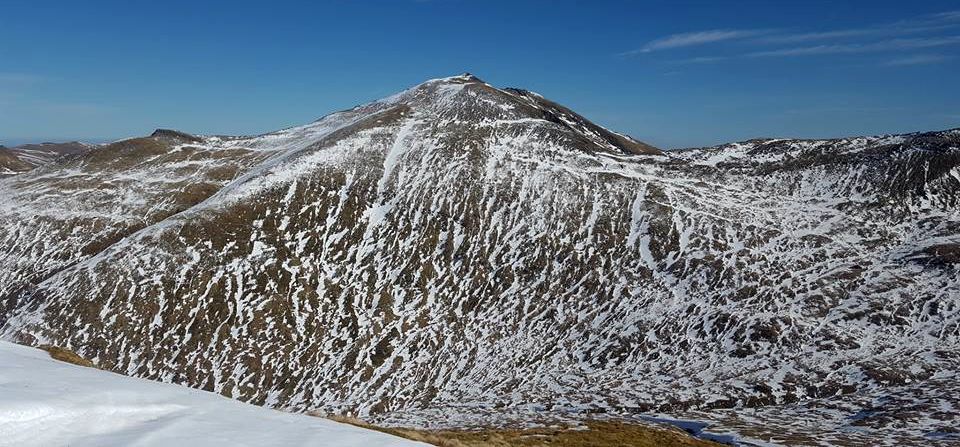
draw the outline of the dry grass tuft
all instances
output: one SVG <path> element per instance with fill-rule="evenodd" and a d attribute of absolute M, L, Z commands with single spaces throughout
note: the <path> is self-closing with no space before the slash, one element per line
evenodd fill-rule
<path fill-rule="evenodd" d="M 80 356 L 71 350 L 65 348 L 49 345 L 42 345 L 38 348 L 47 351 L 51 358 L 60 361 L 86 367 L 96 368 L 93 362 Z"/>
<path fill-rule="evenodd" d="M 353 417 L 322 415 L 314 413 L 307 413 L 314 416 L 325 417 L 331 420 L 381 432 L 441 447 L 538 447 L 542 446 L 557 447 L 716 447 L 722 445 L 713 442 L 697 439 L 677 429 L 654 427 L 645 425 L 614 421 L 587 421 L 584 428 L 556 427 L 521 429 L 511 429 L 499 428 L 479 430 L 427 430 L 400 428 L 379 427 Z"/>

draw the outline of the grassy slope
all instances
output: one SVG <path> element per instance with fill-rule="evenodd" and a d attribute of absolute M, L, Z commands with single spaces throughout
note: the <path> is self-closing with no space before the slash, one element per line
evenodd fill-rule
<path fill-rule="evenodd" d="M 379 427 L 368 424 L 354 418 L 332 417 L 335 421 L 347 423 L 442 447 L 536 447 L 540 446 L 561 447 L 715 447 L 722 445 L 694 438 L 679 430 L 612 421 L 586 421 L 586 428 L 553 427 L 522 429 L 492 429 L 476 431 L 442 431 Z"/>

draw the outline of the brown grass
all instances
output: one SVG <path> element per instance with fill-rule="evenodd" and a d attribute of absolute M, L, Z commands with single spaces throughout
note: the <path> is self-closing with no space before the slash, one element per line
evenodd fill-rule
<path fill-rule="evenodd" d="M 47 351 L 51 358 L 60 361 L 86 367 L 96 368 L 93 362 L 80 356 L 71 350 L 65 348 L 49 345 L 42 345 L 38 348 Z"/>
<path fill-rule="evenodd" d="M 323 416 L 334 421 L 379 431 L 404 438 L 441 447 L 537 447 L 541 446 L 558 447 L 715 447 L 721 445 L 713 442 L 697 439 L 679 430 L 670 428 L 662 428 L 616 421 L 585 421 L 586 428 L 558 427 L 519 429 L 509 429 L 501 428 L 478 430 L 429 430 L 381 427 L 370 424 L 356 418 L 341 416 Z"/>

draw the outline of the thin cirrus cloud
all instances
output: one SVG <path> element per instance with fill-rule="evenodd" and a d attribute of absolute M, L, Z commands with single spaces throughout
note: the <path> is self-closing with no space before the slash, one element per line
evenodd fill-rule
<path fill-rule="evenodd" d="M 883 64 L 883 65 L 892 67 L 903 66 L 925 65 L 936 64 L 948 61 L 954 58 L 949 56 L 937 54 L 923 54 L 919 55 L 914 55 L 906 57 L 893 59 Z"/>
<path fill-rule="evenodd" d="M 960 10 L 955 11 L 949 11 L 941 13 L 936 14 L 932 16 L 935 20 L 959 21 L 960 21 Z"/>
<path fill-rule="evenodd" d="M 682 49 L 691 50 L 697 47 L 724 42 L 740 46 L 751 45 L 758 47 L 753 51 L 702 55 L 673 61 L 679 63 L 700 63 L 717 62 L 736 58 L 791 57 L 825 55 L 894 52 L 960 45 L 960 35 L 936 35 L 960 27 L 960 11 L 949 11 L 925 15 L 896 22 L 856 28 L 791 33 L 770 29 L 724 29 L 690 32 L 669 35 L 649 41 L 640 48 L 619 54 L 619 56 L 639 56 L 646 53 L 663 52 Z M 944 56 L 919 55 L 902 58 L 902 62 L 883 65 L 916 65 L 942 62 L 952 58 Z"/>
<path fill-rule="evenodd" d="M 762 40 L 767 43 L 794 43 L 810 41 L 853 38 L 875 36 L 892 36 L 925 33 L 954 29 L 960 25 L 960 10 L 934 14 L 880 25 L 858 28 L 811 32 L 787 34 L 771 36 Z"/>
<path fill-rule="evenodd" d="M 898 51 L 939 47 L 945 46 L 960 45 L 960 36 L 946 36 L 942 37 L 897 39 L 868 43 L 832 44 L 778 49 L 754 52 L 746 54 L 747 57 L 778 57 L 865 53 Z"/>
<path fill-rule="evenodd" d="M 777 44 L 788 43 L 794 43 L 823 40 L 852 38 L 881 34 L 886 31 L 880 29 L 865 28 L 861 29 L 854 29 L 813 32 L 768 36 L 758 42 L 765 43 Z"/>
<path fill-rule="evenodd" d="M 770 32 L 766 30 L 709 30 L 703 31 L 675 34 L 656 39 L 647 43 L 643 47 L 619 54 L 622 56 L 630 56 L 657 51 L 704 45 L 719 42 L 744 39 Z"/>

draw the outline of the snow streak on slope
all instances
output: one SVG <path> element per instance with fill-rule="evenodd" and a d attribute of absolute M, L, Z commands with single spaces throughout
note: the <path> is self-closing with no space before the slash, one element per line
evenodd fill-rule
<path fill-rule="evenodd" d="M 491 414 L 491 410 L 548 414 L 706 413 L 735 425 L 728 411 L 757 408 L 755 424 L 789 432 L 792 409 L 813 402 L 837 411 L 804 413 L 826 427 L 822 435 L 845 433 L 844 418 L 912 392 L 911 406 L 888 409 L 886 417 L 858 418 L 859 440 L 883 437 L 917 445 L 935 441 L 926 435 L 948 430 L 957 414 L 955 375 L 960 333 L 960 154 L 957 131 L 889 137 L 820 141 L 765 140 L 664 154 L 596 126 L 537 95 L 518 90 L 498 90 L 470 76 L 431 81 L 383 101 L 335 114 L 307 126 L 253 138 L 178 136 L 177 150 L 245 154 L 234 176 L 185 210 L 154 219 L 92 254 L 81 253 L 53 271 L 38 262 L 8 262 L 9 277 L 24 278 L 25 287 L 0 290 L 9 304 L 2 331 L 7 338 L 66 345 L 120 372 L 200 387 L 252 402 L 289 408 L 349 411 L 393 421 L 422 421 L 421 414 Z M 21 233 L 34 222 L 30 211 L 62 199 L 33 194 L 0 229 L 0 237 Z M 59 235 L 37 252 L 23 236 L 12 259 L 38 259 L 67 244 Z M 12 195 L 26 194 L 26 185 L 0 182 Z"/>
<path fill-rule="evenodd" d="M 203 391 L 127 377 L 104 371 L 58 362 L 50 358 L 46 352 L 0 341 L 0 446 L 22 447 L 89 446 L 103 447 L 118 446 L 200 446 L 204 447 L 227 446 L 275 446 L 398 447 L 426 445 L 374 431 L 337 423 L 324 419 L 281 412 L 245 404 Z"/>

